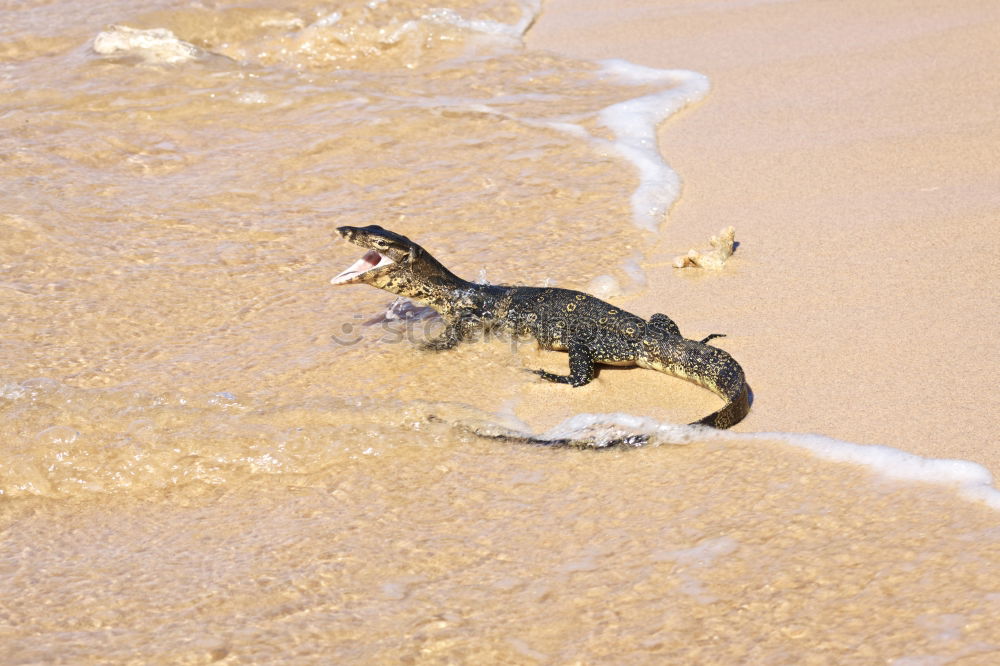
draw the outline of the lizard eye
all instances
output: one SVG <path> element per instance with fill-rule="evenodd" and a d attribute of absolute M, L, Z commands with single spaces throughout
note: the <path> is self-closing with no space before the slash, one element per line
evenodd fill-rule
<path fill-rule="evenodd" d="M 389 248 L 389 243 L 383 239 L 378 238 L 373 241 L 374 248 L 380 250 L 385 250 Z"/>

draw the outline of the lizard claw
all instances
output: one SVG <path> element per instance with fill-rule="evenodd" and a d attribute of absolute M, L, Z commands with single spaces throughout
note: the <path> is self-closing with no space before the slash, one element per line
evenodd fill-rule
<path fill-rule="evenodd" d="M 547 371 L 538 369 L 539 370 L 526 369 L 527 371 L 537 375 L 543 379 L 550 382 L 569 384 L 576 386 L 582 385 L 582 383 L 576 384 L 571 376 L 558 375 Z"/>

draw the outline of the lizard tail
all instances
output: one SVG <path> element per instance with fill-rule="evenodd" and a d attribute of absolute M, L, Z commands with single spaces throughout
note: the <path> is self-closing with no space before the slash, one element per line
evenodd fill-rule
<path fill-rule="evenodd" d="M 710 390 L 726 401 L 724 407 L 689 425 L 704 425 L 720 429 L 729 428 L 743 419 L 750 410 L 750 389 L 746 381 L 743 369 L 726 351 L 708 344 L 675 336 L 663 336 L 654 344 L 650 345 L 647 357 L 640 360 L 641 365 L 690 381 Z"/>
<path fill-rule="evenodd" d="M 654 340 L 644 340 L 646 353 L 639 359 L 639 365 L 690 381 L 710 390 L 727 402 L 722 408 L 691 424 L 708 426 L 719 429 L 726 429 L 740 422 L 749 413 L 751 392 L 741 366 L 724 350 L 704 343 L 684 338 L 678 335 L 656 335 Z M 539 436 L 486 422 L 461 422 L 455 425 L 480 437 L 505 441 L 551 447 L 573 447 L 598 449 L 618 447 L 641 447 L 649 442 L 650 436 L 644 433 L 626 434 L 608 439 Z"/>
<path fill-rule="evenodd" d="M 722 408 L 689 425 L 705 425 L 719 429 L 726 429 L 738 423 L 748 414 L 750 407 L 750 388 L 745 380 L 733 396 L 731 393 L 716 392 L 727 401 Z"/>

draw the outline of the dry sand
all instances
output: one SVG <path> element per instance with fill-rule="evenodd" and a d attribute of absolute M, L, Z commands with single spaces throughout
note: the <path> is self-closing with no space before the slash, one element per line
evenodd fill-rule
<path fill-rule="evenodd" d="M 815 432 L 856 442 L 886 444 L 925 456 L 969 458 L 1000 474 L 997 428 L 998 244 L 993 229 L 1000 217 L 1000 39 L 1000 5 L 992 1 L 898 2 L 662 3 L 651 0 L 546 0 L 543 14 L 528 35 L 529 46 L 590 58 L 622 58 L 651 67 L 692 69 L 708 75 L 714 88 L 705 101 L 660 129 L 661 149 L 684 180 L 684 192 L 645 262 L 652 286 L 626 306 L 642 315 L 665 310 L 692 336 L 719 330 L 730 335 L 720 343 L 742 361 L 755 392 L 754 411 L 737 430 Z M 671 268 L 671 260 L 731 223 L 736 226 L 739 249 L 721 274 Z"/>

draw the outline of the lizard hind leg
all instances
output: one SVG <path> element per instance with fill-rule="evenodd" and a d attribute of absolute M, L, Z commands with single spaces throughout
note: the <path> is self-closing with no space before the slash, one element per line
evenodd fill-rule
<path fill-rule="evenodd" d="M 575 387 L 582 386 L 592 381 L 596 373 L 596 368 L 590 351 L 585 347 L 579 346 L 573 347 L 569 348 L 569 375 L 560 375 L 541 370 L 530 370 L 547 381 L 570 384 Z"/>
<path fill-rule="evenodd" d="M 651 329 L 657 330 L 671 336 L 675 336 L 680 337 L 679 327 L 671 318 L 664 314 L 660 313 L 656 313 L 651 316 L 648 324 Z"/>

